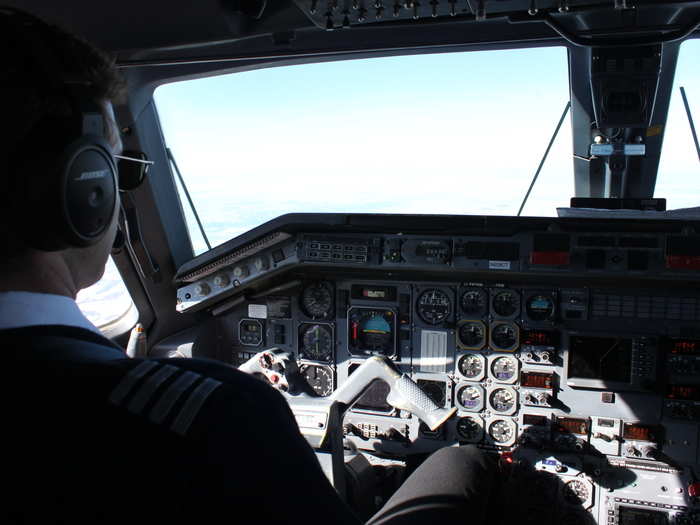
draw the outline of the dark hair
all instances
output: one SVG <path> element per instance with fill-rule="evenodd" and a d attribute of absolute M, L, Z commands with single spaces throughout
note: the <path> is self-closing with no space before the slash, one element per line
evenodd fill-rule
<path fill-rule="evenodd" d="M 3 107 L 4 125 L 13 127 L 13 142 L 19 143 L 43 120 L 70 119 L 73 111 L 66 91 L 62 91 L 59 86 L 63 83 L 76 83 L 85 87 L 85 92 L 96 101 L 119 101 L 124 93 L 124 83 L 111 57 L 79 37 L 71 34 L 56 26 L 47 23 L 27 13 L 11 8 L 0 7 L 0 51 L 5 79 L 0 86 Z"/>
<path fill-rule="evenodd" d="M 5 201 L 10 198 L 15 159 L 32 154 L 39 149 L 44 152 L 54 150 L 57 141 L 64 141 L 77 133 L 74 105 L 64 84 L 79 84 L 83 93 L 95 102 L 122 100 L 125 85 L 112 58 L 83 39 L 20 10 L 0 6 L 0 68 L 3 72 L 0 88 L 0 112 L 5 130 L 0 146 L 0 194 L 0 206 L 6 211 L 9 207 Z M 11 218 L 0 210 L 0 260 L 23 249 L 23 244 L 13 231 Z"/>

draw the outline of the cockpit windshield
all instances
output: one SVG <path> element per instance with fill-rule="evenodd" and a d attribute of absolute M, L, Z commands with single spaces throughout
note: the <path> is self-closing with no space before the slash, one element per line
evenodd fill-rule
<path fill-rule="evenodd" d="M 212 245 L 219 244 L 272 218 L 288 212 L 338 212 L 448 214 L 515 214 L 569 97 L 566 48 L 558 48 L 431 54 L 351 60 L 269 68 L 166 85 L 157 89 L 155 97 L 167 144 L 175 156 Z M 573 195 L 570 124 L 566 119 L 524 214 L 551 215 Z M 204 250 L 195 221 L 190 216 L 190 229 L 196 254 Z"/>
<path fill-rule="evenodd" d="M 292 212 L 325 212 L 516 215 L 569 98 L 566 47 L 542 47 L 526 49 L 408 55 L 272 67 L 163 85 L 156 90 L 155 97 L 167 145 L 173 151 L 212 247 L 279 215 Z M 657 195 L 669 198 L 669 208 L 698 203 L 696 185 L 678 179 L 698 172 L 687 121 L 676 87 L 669 119 L 670 154 L 663 157 Z M 566 116 L 522 214 L 533 216 L 555 216 L 557 207 L 567 206 L 574 193 L 571 122 Z M 700 41 L 692 41 L 682 46 L 676 82 L 684 82 L 695 99 L 700 100 L 700 76 L 691 64 L 698 55 Z M 188 203 L 182 198 L 195 253 L 202 253 L 206 247 Z"/>

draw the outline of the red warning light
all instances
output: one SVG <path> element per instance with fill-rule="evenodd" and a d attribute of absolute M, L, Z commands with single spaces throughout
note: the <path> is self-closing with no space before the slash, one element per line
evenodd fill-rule
<path fill-rule="evenodd" d="M 675 354 L 695 354 L 700 352 L 700 341 L 683 339 L 684 340 L 673 340 L 672 343 L 671 352 Z"/>
<path fill-rule="evenodd" d="M 526 387 L 550 389 L 553 388 L 553 374 L 538 372 L 522 372 L 521 377 L 521 386 Z"/>
<path fill-rule="evenodd" d="M 698 386 L 672 385 L 668 385 L 666 396 L 666 398 L 670 399 L 687 400 L 700 400 L 700 390 Z"/>
<path fill-rule="evenodd" d="M 523 345 L 546 346 L 557 346 L 559 341 L 559 334 L 558 332 L 542 330 L 526 330 L 523 334 Z"/>
<path fill-rule="evenodd" d="M 629 440 L 652 441 L 657 441 L 657 428 L 651 425 L 633 424 L 624 424 L 623 431 L 623 438 Z"/>

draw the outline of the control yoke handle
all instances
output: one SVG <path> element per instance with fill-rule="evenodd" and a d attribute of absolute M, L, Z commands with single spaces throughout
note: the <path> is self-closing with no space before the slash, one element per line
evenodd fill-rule
<path fill-rule="evenodd" d="M 328 408 L 335 403 L 346 406 L 350 406 L 359 399 L 373 381 L 382 380 L 388 384 L 390 390 L 386 400 L 394 408 L 410 412 L 421 420 L 433 431 L 454 415 L 457 409 L 440 408 L 407 374 L 399 372 L 388 358 L 375 356 L 369 358 L 355 370 L 345 383 L 327 398 L 314 398 L 305 394 L 293 394 L 302 390 L 296 387 L 302 380 L 292 355 L 274 347 L 257 354 L 240 366 L 238 370 L 264 377 L 275 387 L 282 390 L 292 409 L 301 403 L 308 407 L 311 403 L 319 407 L 326 404 Z"/>

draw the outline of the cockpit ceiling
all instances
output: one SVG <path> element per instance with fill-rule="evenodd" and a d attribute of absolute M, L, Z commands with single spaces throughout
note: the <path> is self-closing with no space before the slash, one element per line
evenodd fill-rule
<path fill-rule="evenodd" d="M 675 40 L 700 33 L 700 0 L 683 0 L 668 2 L 641 0 L 324 0 L 210 0 L 197 2 L 156 0 L 145 2 L 130 0 L 108 4 L 77 0 L 68 3 L 49 0 L 8 0 L 7 4 L 27 9 L 45 19 L 59 24 L 118 56 L 120 62 L 125 65 L 225 59 L 234 57 L 261 58 L 312 53 L 450 45 L 505 46 L 522 47 L 543 43 L 568 42 L 577 45 L 610 45 L 646 43 L 650 40 Z"/>

